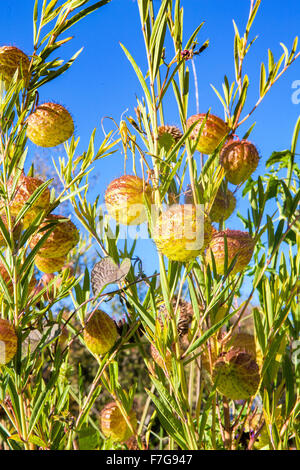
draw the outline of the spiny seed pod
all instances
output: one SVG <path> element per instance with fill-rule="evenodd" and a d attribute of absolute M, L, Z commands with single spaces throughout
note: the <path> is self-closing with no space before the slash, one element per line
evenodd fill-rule
<path fill-rule="evenodd" d="M 35 144 L 42 147 L 54 147 L 68 140 L 74 134 L 74 125 L 73 120 L 69 112 L 61 105 L 54 103 L 45 103 L 38 106 L 34 112 L 27 118 L 27 137 Z"/>
<path fill-rule="evenodd" d="M 205 123 L 200 137 L 197 146 L 197 150 L 202 153 L 207 154 L 212 154 L 217 147 L 229 132 L 229 129 L 227 125 L 223 120 L 216 116 L 209 114 Z M 199 122 L 195 127 L 190 135 L 191 139 L 197 140 L 201 127 L 203 122 L 206 117 L 206 114 L 197 114 L 190 117 L 187 121 L 187 127 L 189 128 L 194 122 L 199 121 Z"/>
<path fill-rule="evenodd" d="M 15 47 L 11 46 L 4 46 L 0 48 L 0 79 L 3 79 L 6 87 L 8 87 L 13 78 L 16 71 L 18 70 L 18 79 L 24 79 L 25 85 L 27 87 L 30 77 L 29 69 L 30 65 L 30 61 L 26 54 L 19 49 Z"/>
<path fill-rule="evenodd" d="M 220 155 L 220 165 L 224 168 L 227 180 L 231 183 L 237 185 L 245 182 L 257 168 L 259 161 L 259 155 L 255 146 L 251 143 L 245 140 L 237 141 L 230 142 L 226 145 L 223 148 Z"/>
<path fill-rule="evenodd" d="M 130 437 L 125 443 L 128 450 L 136 450 L 134 451 L 141 450 L 146 450 L 147 448 L 147 444 L 146 440 L 144 436 L 141 436 L 141 439 L 143 447 L 144 448 L 140 449 L 137 439 L 136 440 L 135 436 Z"/>
<path fill-rule="evenodd" d="M 171 147 L 175 144 L 181 139 L 183 135 L 180 129 L 175 126 L 165 125 L 167 126 L 159 126 L 158 129 L 158 142 L 160 147 L 164 147 L 166 151 L 169 151 Z"/>
<path fill-rule="evenodd" d="M 52 273 L 61 271 L 65 265 L 67 261 L 67 256 L 58 257 L 52 258 L 47 258 L 37 255 L 36 254 L 35 260 L 35 264 L 38 269 L 42 272 L 48 274 L 52 274 Z"/>
<path fill-rule="evenodd" d="M 20 224 L 21 223 L 19 223 L 15 225 L 15 217 L 11 216 L 11 221 L 13 229 L 13 238 L 15 242 L 19 239 L 21 232 L 22 228 Z M 3 236 L 2 232 L 0 230 L 0 247 L 5 247 L 6 245 L 6 241 Z M 7 230 L 8 230 L 8 223 L 6 215 L 4 214 L 5 215 L 1 215 L 0 217 Z"/>
<path fill-rule="evenodd" d="M 100 414 L 100 424 L 101 430 L 105 437 L 110 438 L 114 441 L 119 442 L 123 442 L 128 440 L 134 433 L 137 427 L 137 420 L 135 412 L 131 410 L 128 416 L 128 421 L 130 422 L 132 429 L 129 426 L 118 406 L 116 402 L 111 402 L 105 406 L 102 410 Z"/>
<path fill-rule="evenodd" d="M 221 186 L 218 190 L 209 214 L 211 221 L 219 223 L 223 220 L 227 220 L 232 214 L 236 206 L 236 199 L 231 191 L 227 189 L 225 192 Z M 192 191 L 190 186 L 188 186 L 186 191 L 184 200 L 185 204 L 193 204 L 193 196 Z M 200 186 L 200 192 L 203 196 L 203 190 Z"/>
<path fill-rule="evenodd" d="M 30 197 L 44 182 L 42 179 L 35 177 L 27 176 L 22 172 L 14 189 L 13 179 L 9 180 L 7 185 L 8 195 L 11 200 L 10 205 L 10 211 L 13 216 L 17 216 Z M 24 228 L 27 228 L 33 221 L 40 211 L 49 209 L 50 199 L 50 190 L 46 188 L 27 212 L 23 220 Z M 3 199 L 0 204 L 3 206 Z"/>
<path fill-rule="evenodd" d="M 226 396 L 227 398 L 235 400 L 245 400 L 256 394 L 260 381 L 259 369 L 257 364 L 251 354 L 237 349 L 233 349 L 228 352 L 221 355 L 214 364 L 213 375 L 213 380 L 217 382 L 217 389 L 219 393 Z"/>
<path fill-rule="evenodd" d="M 189 345 L 189 340 L 188 336 L 190 325 L 192 321 L 194 313 L 191 303 L 188 302 L 182 299 L 179 299 L 177 312 L 176 313 L 176 317 L 178 317 L 177 326 L 177 330 L 179 338 L 180 346 L 182 350 L 186 350 Z M 159 308 L 159 315 L 165 319 L 165 321 L 169 321 L 169 315 L 166 307 L 163 301 Z M 177 304 L 177 299 L 176 297 L 171 301 L 173 309 L 175 309 Z"/>
<path fill-rule="evenodd" d="M 237 256 L 235 264 L 230 274 L 235 274 L 240 272 L 247 267 L 252 257 L 254 246 L 254 241 L 248 232 L 226 229 L 225 231 L 221 231 L 213 233 L 212 239 L 206 254 L 206 261 L 212 266 L 212 254 L 213 254 L 216 266 L 217 274 L 224 275 L 225 249 L 225 235 L 227 240 L 228 264 L 228 269 L 235 256 Z"/>
<path fill-rule="evenodd" d="M 75 225 L 66 217 L 54 214 L 50 214 L 44 220 L 40 227 L 40 230 L 32 238 L 30 244 L 32 250 L 45 233 L 49 228 L 50 223 L 57 222 L 49 236 L 44 242 L 38 252 L 38 256 L 45 258 L 60 258 L 68 254 L 71 249 L 75 247 L 79 240 L 79 233 Z"/>
<path fill-rule="evenodd" d="M 105 201 L 107 210 L 111 217 L 112 217 L 119 223 L 126 225 L 138 225 L 146 221 L 147 219 L 144 202 L 144 198 L 147 198 L 150 204 L 152 199 L 152 189 L 150 185 L 143 182 L 143 179 L 133 175 L 125 175 L 112 181 L 108 186 L 105 193 Z"/>
<path fill-rule="evenodd" d="M 91 352 L 93 354 L 99 356 L 106 354 L 113 346 L 117 340 L 118 334 L 116 326 L 114 321 L 104 312 L 100 310 L 97 310 L 90 319 L 87 324 L 84 330 L 84 340 L 87 347 Z"/>
<path fill-rule="evenodd" d="M 168 258 L 175 261 L 187 262 L 195 258 L 204 251 L 211 239 L 212 233 L 212 227 L 209 221 L 201 211 L 197 211 L 195 206 L 174 204 L 166 211 L 159 216 L 157 223 L 153 231 L 153 239 L 159 251 Z"/>
<path fill-rule="evenodd" d="M 15 330 L 13 326 L 9 321 L 4 319 L 0 319 L 0 364 L 5 364 L 9 362 L 15 356 L 17 349 L 17 336 Z"/>

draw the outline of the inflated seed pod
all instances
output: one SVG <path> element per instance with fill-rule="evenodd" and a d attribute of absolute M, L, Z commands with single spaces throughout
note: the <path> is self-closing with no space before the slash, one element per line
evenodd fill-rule
<path fill-rule="evenodd" d="M 224 168 L 226 177 L 229 182 L 236 185 L 244 183 L 257 168 L 259 161 L 259 155 L 255 146 L 251 143 L 245 140 L 240 141 L 233 141 L 224 146 L 220 154 L 220 165 Z"/>
<path fill-rule="evenodd" d="M 47 258 L 37 255 L 36 254 L 35 260 L 35 264 L 38 269 L 42 272 L 48 274 L 50 274 L 61 271 L 67 262 L 67 256 L 58 257 L 52 258 Z"/>
<path fill-rule="evenodd" d="M 10 212 L 13 216 L 17 216 L 22 208 L 27 204 L 29 199 L 33 194 L 44 182 L 42 179 L 35 177 L 27 176 L 22 172 L 15 187 L 14 187 L 12 178 L 9 180 L 7 185 L 8 195 L 11 200 L 10 203 Z M 50 192 L 49 188 L 45 188 L 44 190 L 32 205 L 23 218 L 23 222 L 24 228 L 27 228 L 33 221 L 41 211 L 47 211 L 50 204 Z M 4 201 L 3 200 L 1 205 L 3 206 Z"/>
<path fill-rule="evenodd" d="M 100 424 L 101 430 L 105 437 L 110 438 L 114 441 L 119 442 L 124 442 L 128 440 L 134 433 L 137 427 L 137 420 L 135 412 L 131 410 L 128 416 L 128 421 L 131 423 L 132 429 L 130 427 L 124 417 L 118 406 L 116 402 L 111 402 L 105 406 L 102 410 L 100 414 Z"/>
<path fill-rule="evenodd" d="M 18 70 L 18 79 L 24 79 L 25 85 L 26 86 L 28 85 L 30 78 L 30 74 L 29 70 L 30 66 L 30 60 L 26 54 L 16 47 L 12 46 L 2 46 L 0 49 L 0 79 L 3 79 L 6 87 L 9 86 L 17 70 Z"/>
<path fill-rule="evenodd" d="M 42 147 L 54 147 L 67 141 L 74 133 L 74 123 L 71 115 L 64 107 L 56 103 L 45 103 L 38 106 L 34 112 L 27 118 L 27 137 L 35 144 Z"/>
<path fill-rule="evenodd" d="M 259 367 L 251 354 L 248 353 L 237 348 L 235 348 L 226 353 L 222 353 L 215 362 L 213 370 L 213 381 L 217 381 L 217 391 L 228 398 L 235 400 L 245 400 L 255 395 L 257 392 L 260 381 Z"/>
<path fill-rule="evenodd" d="M 53 214 L 49 214 L 40 226 L 40 230 L 36 233 L 35 233 L 31 239 L 30 244 L 31 249 L 33 249 L 45 233 L 44 229 L 48 230 L 46 227 L 53 222 L 57 224 L 52 228 L 52 231 L 41 247 L 38 251 L 38 255 L 43 258 L 61 258 L 68 254 L 71 249 L 75 247 L 79 240 L 79 233 L 76 227 L 69 218 L 62 216 Z"/>
<path fill-rule="evenodd" d="M 213 233 L 212 239 L 206 253 L 206 262 L 212 266 L 212 253 L 215 261 L 217 273 L 223 276 L 224 272 L 225 252 L 225 236 L 227 240 L 228 262 L 228 269 L 235 256 L 237 256 L 236 262 L 230 274 L 235 274 L 244 270 L 251 260 L 254 248 L 254 241 L 248 232 L 227 229 L 223 231 L 217 231 Z"/>
<path fill-rule="evenodd" d="M 94 355 L 100 356 L 106 354 L 114 345 L 119 335 L 118 334 L 115 322 L 113 320 L 110 316 L 101 310 L 97 310 L 92 316 L 86 325 L 84 332 L 84 340 L 87 347 Z"/>
<path fill-rule="evenodd" d="M 206 154 L 210 154 L 214 152 L 214 151 L 229 132 L 228 126 L 223 120 L 216 116 L 209 114 L 207 118 L 201 133 L 197 146 L 197 150 L 202 153 Z M 203 113 L 191 116 L 187 121 L 187 127 L 189 128 L 194 122 L 199 121 L 193 130 L 190 135 L 191 139 L 197 140 L 203 122 L 207 115 Z"/>
<path fill-rule="evenodd" d="M 212 227 L 208 218 L 200 212 L 198 214 L 195 206 L 174 204 L 161 214 L 158 219 L 152 235 L 158 251 L 171 260 L 185 262 L 192 260 L 202 253 L 209 243 L 212 235 Z"/>
<path fill-rule="evenodd" d="M 134 175 L 125 175 L 112 181 L 108 186 L 105 193 L 105 201 L 107 210 L 111 217 L 115 219 L 119 223 L 126 225 L 138 225 L 146 221 L 147 217 L 144 202 L 144 198 L 147 198 L 150 204 L 152 199 L 152 187 L 148 184 L 144 183 L 142 179 Z"/>

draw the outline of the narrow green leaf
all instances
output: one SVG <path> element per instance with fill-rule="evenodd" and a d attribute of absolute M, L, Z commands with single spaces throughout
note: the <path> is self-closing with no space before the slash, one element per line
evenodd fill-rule
<path fill-rule="evenodd" d="M 150 109 L 152 108 L 151 101 L 151 95 L 143 75 L 140 69 L 127 49 L 120 43 L 121 46 L 132 66 L 135 71 L 135 72 L 144 91 L 148 106 L 149 110 Z"/>
<path fill-rule="evenodd" d="M 260 96 L 261 98 L 264 94 L 266 85 L 266 71 L 264 63 L 261 63 L 260 81 Z"/>
<path fill-rule="evenodd" d="M 293 156 L 296 152 L 297 144 L 299 136 L 300 128 L 300 116 L 299 116 L 296 124 L 294 129 L 291 146 L 291 152 Z"/>
<path fill-rule="evenodd" d="M 187 450 L 187 445 L 183 437 L 184 435 L 181 421 L 175 418 L 166 408 L 163 404 L 161 400 L 148 390 L 146 390 L 148 394 L 153 402 L 157 410 L 160 422 L 168 434 L 173 437 L 175 441 L 183 450 Z"/>

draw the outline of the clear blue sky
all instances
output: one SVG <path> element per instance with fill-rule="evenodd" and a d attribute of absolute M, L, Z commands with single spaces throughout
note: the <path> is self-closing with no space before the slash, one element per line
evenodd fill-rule
<path fill-rule="evenodd" d="M 119 44 L 120 41 L 129 49 L 144 72 L 146 71 L 144 52 L 137 5 L 134 0 L 112 0 L 112 2 L 76 25 L 71 32 L 75 39 L 64 47 L 62 57 L 68 58 L 83 45 L 84 50 L 70 70 L 61 77 L 40 89 L 40 101 L 57 101 L 66 106 L 72 113 L 76 126 L 76 137 L 81 136 L 80 151 L 84 150 L 94 127 L 98 127 L 97 138 L 99 143 L 103 136 L 100 125 L 102 117 L 111 115 L 118 123 L 122 113 L 129 108 L 128 115 L 134 115 L 135 96 L 141 97 L 142 93 L 136 77 Z M 205 21 L 199 37 L 199 44 L 210 38 L 210 47 L 195 61 L 199 82 L 200 113 L 211 108 L 212 113 L 222 116 L 222 108 L 209 83 L 220 89 L 224 74 L 233 79 L 233 18 L 241 31 L 248 15 L 249 0 L 181 0 L 184 11 L 185 37 L 191 34 L 198 24 Z M 247 129 L 254 120 L 258 122 L 250 138 L 257 145 L 262 158 L 256 174 L 263 173 L 265 161 L 274 150 L 282 150 L 289 147 L 293 129 L 300 112 L 300 105 L 292 104 L 292 83 L 300 78 L 300 62 L 298 60 L 275 86 L 251 119 L 247 123 Z M 283 42 L 290 49 L 294 38 L 300 31 L 300 0 L 262 0 L 262 4 L 252 31 L 252 37 L 259 35 L 246 64 L 250 82 L 247 110 L 251 109 L 258 96 L 258 81 L 261 60 L 267 62 L 267 49 L 271 48 L 277 60 L 282 51 L 278 43 Z M 32 50 L 32 11 L 34 0 L 0 0 L 0 45 L 15 45 L 30 54 Z M 97 188 L 91 188 L 91 199 L 99 192 L 103 194 L 108 182 L 122 174 L 122 155 L 116 155 L 108 159 L 100 161 L 96 168 L 99 177 Z M 166 116 L 169 124 L 179 124 L 179 119 L 172 101 L 166 109 Z M 152 263 L 152 252 L 144 250 L 139 254 L 145 260 L 145 271 L 150 274 Z M 64 150 L 38 150 L 46 160 Z M 193 92 L 190 98 L 190 114 L 197 112 Z M 237 208 L 243 213 L 243 201 L 240 195 Z M 242 224 L 233 217 L 234 228 L 242 228 Z M 37 149 L 30 145 L 31 157 Z M 241 137 L 246 128 L 240 130 Z M 156 0 L 155 5 L 159 6 L 160 2 Z"/>

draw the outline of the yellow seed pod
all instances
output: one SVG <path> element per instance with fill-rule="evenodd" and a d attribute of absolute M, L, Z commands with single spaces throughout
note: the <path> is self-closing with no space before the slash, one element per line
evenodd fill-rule
<path fill-rule="evenodd" d="M 67 255 L 71 249 L 75 247 L 79 240 L 79 233 L 75 225 L 66 217 L 50 213 L 40 226 L 40 230 L 32 237 L 30 244 L 31 249 L 33 249 L 45 233 L 45 231 L 40 231 L 53 222 L 57 222 L 49 236 L 44 242 L 38 252 L 38 256 L 45 258 L 60 258 Z"/>
<path fill-rule="evenodd" d="M 131 424 L 133 432 L 127 423 L 123 415 L 118 406 L 116 402 L 111 402 L 105 406 L 102 410 L 100 414 L 100 424 L 101 430 L 105 437 L 110 438 L 114 441 L 119 442 L 124 442 L 128 440 L 133 434 L 137 427 L 137 420 L 135 412 L 132 409 L 128 416 L 128 419 Z"/>
<path fill-rule="evenodd" d="M 34 112 L 27 118 L 27 137 L 35 144 L 42 147 L 54 147 L 67 141 L 74 133 L 74 125 L 72 117 L 68 111 L 61 105 L 54 103 L 45 103 L 38 106 Z"/>
<path fill-rule="evenodd" d="M 24 79 L 25 85 L 26 86 L 28 85 L 30 78 L 29 68 L 30 66 L 30 61 L 26 54 L 19 49 L 15 47 L 11 46 L 2 46 L 0 49 L 0 80 L 3 79 L 6 87 L 8 87 L 13 78 L 16 71 L 18 70 L 18 79 Z"/>
<path fill-rule="evenodd" d="M 48 274 L 50 274 L 56 272 L 61 271 L 67 262 L 67 256 L 58 257 L 52 258 L 47 258 L 37 255 L 36 254 L 35 260 L 35 264 L 38 269 L 42 272 Z"/>
<path fill-rule="evenodd" d="M 259 155 L 255 146 L 251 143 L 245 140 L 240 141 L 232 141 L 223 147 L 220 156 L 220 163 L 225 171 L 226 177 L 230 183 L 237 185 L 245 182 L 257 168 L 259 161 Z"/>
<path fill-rule="evenodd" d="M 255 395 L 257 392 L 260 381 L 259 367 L 251 354 L 248 353 L 239 349 L 232 349 L 226 353 L 223 353 L 219 356 L 214 365 L 212 377 L 213 381 L 217 383 L 217 390 L 220 394 L 225 395 L 228 399 L 237 400 L 245 400 Z"/>
<path fill-rule="evenodd" d="M 22 172 L 14 189 L 13 180 L 9 180 L 7 185 L 8 195 L 11 200 L 10 203 L 10 212 L 12 216 L 17 216 L 22 208 L 26 205 L 30 197 L 44 182 L 42 179 L 35 177 L 27 176 Z M 40 211 L 47 211 L 50 204 L 50 190 L 46 188 L 26 213 L 23 222 L 24 228 L 28 228 Z M 4 201 L 2 199 L 1 204 L 3 210 Z"/>
<path fill-rule="evenodd" d="M 230 274 L 235 274 L 244 270 L 251 260 L 254 248 L 254 241 L 248 232 L 227 229 L 223 231 L 214 231 L 211 242 L 206 253 L 206 261 L 212 267 L 212 254 L 213 254 L 216 266 L 217 274 L 224 275 L 225 250 L 225 235 L 227 240 L 228 260 L 228 269 L 235 256 L 237 256 L 235 265 Z"/>
<path fill-rule="evenodd" d="M 17 336 L 15 330 L 13 326 L 9 321 L 4 319 L 0 319 L 0 364 L 6 364 L 11 361 L 15 355 L 17 351 Z"/>
<path fill-rule="evenodd" d="M 192 260 L 202 253 L 209 243 L 212 235 L 212 227 L 207 217 L 206 218 L 200 210 L 198 214 L 195 206 L 174 204 L 166 211 L 161 214 L 153 231 L 153 239 L 159 252 L 171 260 L 185 262 Z"/>
<path fill-rule="evenodd" d="M 197 150 L 202 153 L 207 154 L 212 154 L 217 147 L 223 139 L 228 134 L 229 130 L 228 126 L 223 120 L 216 116 L 209 114 L 205 123 L 200 137 L 197 146 Z M 197 140 L 201 127 L 201 126 L 207 115 L 202 113 L 191 116 L 187 121 L 187 126 L 188 128 L 197 121 L 200 121 L 195 127 L 192 132 L 190 136 L 192 140 Z"/>
<path fill-rule="evenodd" d="M 138 225 L 146 221 L 147 217 L 144 202 L 144 197 L 146 197 L 150 204 L 152 199 L 152 189 L 149 184 L 145 184 L 141 178 L 133 175 L 126 175 L 112 181 L 108 186 L 105 193 L 105 201 L 107 210 L 110 216 L 116 220 L 119 223 L 126 225 Z"/>
<path fill-rule="evenodd" d="M 118 338 L 118 334 L 115 322 L 114 322 L 110 316 L 101 310 L 97 310 L 92 316 L 88 322 L 84 330 L 84 340 L 87 347 L 91 352 L 93 354 L 99 356 L 106 354 L 113 346 Z"/>

